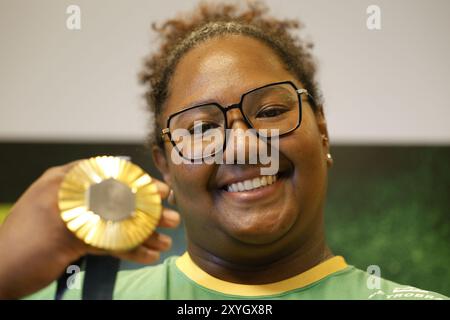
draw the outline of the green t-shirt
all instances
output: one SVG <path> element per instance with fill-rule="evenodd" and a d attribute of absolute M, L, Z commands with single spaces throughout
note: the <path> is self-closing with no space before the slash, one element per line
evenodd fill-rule
<path fill-rule="evenodd" d="M 161 264 L 134 270 L 126 270 L 118 272 L 114 294 L 114 299 L 264 299 L 289 299 L 302 300 L 315 299 L 319 300 L 328 299 L 388 299 L 392 300 L 401 299 L 449 299 L 442 295 L 408 286 L 404 286 L 381 278 L 372 276 L 365 272 L 347 264 L 342 256 L 335 256 L 304 272 L 288 279 L 273 283 L 260 285 L 247 285 L 228 282 L 213 277 L 201 269 L 193 262 L 188 253 L 186 253 L 180 257 L 176 256 L 169 257 Z M 53 299 L 56 288 L 56 283 L 52 283 L 48 287 L 29 296 L 25 299 Z M 81 288 L 73 288 L 66 291 L 64 299 L 81 299 Z M 82 272 L 78 283 L 82 283 Z"/>

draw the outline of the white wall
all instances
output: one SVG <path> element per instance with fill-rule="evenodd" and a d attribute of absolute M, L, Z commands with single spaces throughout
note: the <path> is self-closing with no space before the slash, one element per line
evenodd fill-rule
<path fill-rule="evenodd" d="M 151 48 L 150 23 L 172 17 L 174 13 L 191 8 L 198 1 L 174 0 L 157 1 L 65 0 L 0 0 L 0 140 L 142 141 L 148 129 L 148 119 L 141 96 L 143 90 L 138 84 L 136 75 L 140 68 L 142 58 Z M 315 53 L 320 62 L 320 78 L 326 102 L 326 109 L 332 143 L 367 143 L 450 144 L 450 36 L 450 1 L 442 0 L 375 0 L 307 1 L 269 0 L 269 4 L 276 15 L 284 17 L 299 17 L 306 25 L 305 33 L 316 43 Z M 372 32 L 366 28 L 366 7 L 371 4 L 380 5 L 382 12 L 382 30 Z M 66 7 L 71 4 L 80 5 L 82 14 L 82 30 L 70 32 L 66 27 Z"/>

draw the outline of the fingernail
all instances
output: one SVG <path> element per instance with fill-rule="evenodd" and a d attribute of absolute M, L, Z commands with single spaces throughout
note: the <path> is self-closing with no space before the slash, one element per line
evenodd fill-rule
<path fill-rule="evenodd" d="M 160 256 L 160 253 L 157 251 L 149 249 L 146 249 L 146 254 L 152 258 L 152 259 L 159 260 Z M 154 262 L 153 260 L 152 262 Z"/>
<path fill-rule="evenodd" d="M 180 216 L 178 212 L 170 210 L 169 212 L 169 209 L 166 213 L 166 217 L 169 221 L 174 223 L 178 223 L 180 219 Z"/>
<path fill-rule="evenodd" d="M 172 239 L 168 236 L 161 234 L 159 236 L 159 240 L 165 247 L 169 247 L 171 245 L 172 241 Z"/>

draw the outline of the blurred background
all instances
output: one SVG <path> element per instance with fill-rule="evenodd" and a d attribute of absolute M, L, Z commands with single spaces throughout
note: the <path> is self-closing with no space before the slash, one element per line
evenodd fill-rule
<path fill-rule="evenodd" d="M 315 43 L 314 51 L 319 63 L 319 80 L 323 92 L 335 166 L 330 170 L 326 222 L 328 241 L 335 254 L 342 254 L 348 262 L 364 270 L 370 265 L 380 265 L 382 277 L 450 296 L 450 211 L 449 207 L 450 185 L 450 108 L 448 96 L 450 89 L 450 43 L 448 39 L 450 2 L 443 0 L 424 1 L 307 0 L 303 1 L 266 0 L 274 16 L 300 19 L 305 25 L 302 35 Z M 19 195 L 47 168 L 81 158 L 104 154 L 130 155 L 134 161 L 159 178 L 144 143 L 151 124 L 137 79 L 143 57 L 158 47 L 149 26 L 194 7 L 199 1 L 175 0 L 158 1 L 142 0 L 127 1 L 0 0 L 0 224 Z M 76 4 L 81 9 L 81 30 L 68 30 L 66 7 Z M 381 8 L 381 30 L 369 30 L 366 25 L 368 6 L 374 4 Z M 172 232 L 175 248 L 164 256 L 182 253 L 185 249 L 183 226 Z M 139 265 L 123 263 L 123 268 L 135 268 Z"/>

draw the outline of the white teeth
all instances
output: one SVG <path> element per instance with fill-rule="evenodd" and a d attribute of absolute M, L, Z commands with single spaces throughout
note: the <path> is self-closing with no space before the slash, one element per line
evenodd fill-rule
<path fill-rule="evenodd" d="M 274 175 L 272 176 L 261 176 L 253 179 L 245 180 L 241 182 L 234 183 L 227 186 L 226 189 L 229 192 L 240 192 L 244 191 L 251 190 L 269 185 L 270 185 L 276 182 L 278 176 Z"/>
<path fill-rule="evenodd" d="M 249 190 L 253 189 L 253 185 L 252 180 L 245 180 L 244 183 L 245 190 Z"/>
<path fill-rule="evenodd" d="M 267 180 L 266 176 L 264 176 L 260 178 L 261 184 L 262 186 L 266 186 L 267 184 Z"/>
<path fill-rule="evenodd" d="M 252 180 L 253 186 L 253 187 L 257 188 L 261 186 L 260 178 L 255 178 Z"/>

